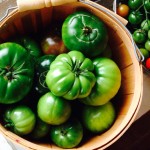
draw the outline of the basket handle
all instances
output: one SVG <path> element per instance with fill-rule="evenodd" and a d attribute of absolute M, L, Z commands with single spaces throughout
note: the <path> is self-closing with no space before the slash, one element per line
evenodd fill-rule
<path fill-rule="evenodd" d="M 76 2 L 79 0 L 28 0 L 30 1 L 26 0 L 17 0 L 18 11 L 20 12 L 28 10 L 39 9 L 46 7 L 55 6 L 56 6 L 68 3 Z"/>

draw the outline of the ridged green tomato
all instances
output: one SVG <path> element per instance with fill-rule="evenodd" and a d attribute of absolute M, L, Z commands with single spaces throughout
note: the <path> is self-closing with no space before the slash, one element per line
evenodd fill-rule
<path fill-rule="evenodd" d="M 99 106 L 97 105 L 102 105 L 106 103 L 112 99 L 117 93 L 121 85 L 121 73 L 119 68 L 117 64 L 111 59 L 103 57 L 99 58 L 97 58 L 93 60 L 94 68 L 94 73 L 97 78 L 95 85 L 92 90 L 90 95 L 89 96 L 82 99 L 80 99 L 80 101 L 88 105 Z"/>
<path fill-rule="evenodd" d="M 11 131 L 17 134 L 22 136 L 31 133 L 34 128 L 36 122 L 36 118 L 35 115 L 32 110 L 28 106 L 24 105 L 20 105 L 16 106 L 13 106 L 5 110 L 4 117 L 5 125 L 3 126 L 10 128 Z"/>
<path fill-rule="evenodd" d="M 27 51 L 23 47 L 18 44 L 14 43 L 4 43 L 0 45 L 0 103 L 7 104 L 9 104 L 17 102 L 23 99 L 27 94 L 30 90 L 32 86 L 33 81 L 34 69 L 30 59 L 30 57 Z"/>
<path fill-rule="evenodd" d="M 77 51 L 71 51 L 71 52 L 63 54 L 58 55 L 55 60 L 51 63 L 49 72 L 47 73 L 46 77 L 46 81 L 47 85 L 52 93 L 57 96 L 62 96 L 66 99 L 71 100 L 78 98 L 82 98 L 88 96 L 90 93 L 96 81 L 95 75 L 91 72 L 94 70 L 94 66 L 92 61 L 88 58 L 85 57 L 81 52 Z"/>

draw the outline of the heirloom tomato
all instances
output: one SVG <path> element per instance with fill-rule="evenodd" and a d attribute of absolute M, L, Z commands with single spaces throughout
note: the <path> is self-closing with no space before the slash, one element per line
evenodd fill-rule
<path fill-rule="evenodd" d="M 75 50 L 80 51 L 86 56 L 90 57 L 94 57 L 98 55 L 106 48 L 108 41 L 108 36 L 107 29 L 104 23 L 96 16 L 88 12 L 78 11 L 68 16 L 63 23 L 62 30 L 62 38 L 64 42 L 64 43 L 69 50 Z"/>
<path fill-rule="evenodd" d="M 34 113 L 33 112 L 28 106 L 23 105 L 19 105 L 17 106 L 13 106 L 6 109 L 4 114 L 4 118 L 5 124 L 4 126 L 10 128 L 11 131 L 17 134 L 22 136 L 31 133 L 34 127 L 36 122 L 36 118 Z"/>
<path fill-rule="evenodd" d="M 9 104 L 17 102 L 24 98 L 30 90 L 32 86 L 33 81 L 34 69 L 32 64 L 31 63 L 30 57 L 26 50 L 21 46 L 19 44 L 13 43 L 4 43 L 0 45 L 0 103 L 7 104 Z"/>
<path fill-rule="evenodd" d="M 84 98 L 80 99 L 80 101 L 88 105 L 99 106 L 97 105 L 102 105 L 111 100 L 117 93 L 121 85 L 121 73 L 119 68 L 117 64 L 112 60 L 108 58 L 102 57 L 100 58 L 96 58 L 93 60 L 94 68 L 94 73 L 97 79 L 95 84 L 89 96 L 88 96 Z"/>
<path fill-rule="evenodd" d="M 47 85 L 52 93 L 55 95 L 59 96 L 63 96 L 65 99 L 72 100 L 77 98 L 81 98 L 85 97 L 89 95 L 96 81 L 95 75 L 93 73 L 94 67 L 93 63 L 90 59 L 85 57 L 81 52 L 77 51 L 70 51 L 69 53 L 61 54 L 57 56 L 50 66 L 50 69 L 46 76 L 46 81 Z"/>

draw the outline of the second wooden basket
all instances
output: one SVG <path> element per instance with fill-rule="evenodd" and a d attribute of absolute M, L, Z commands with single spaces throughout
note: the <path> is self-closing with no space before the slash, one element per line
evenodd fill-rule
<path fill-rule="evenodd" d="M 90 138 L 85 142 L 75 149 L 104 149 L 108 147 L 122 136 L 130 126 L 133 122 L 139 109 L 141 102 L 142 96 L 143 82 L 142 69 L 141 65 L 136 59 L 134 50 L 135 48 L 130 35 L 128 31 L 118 17 L 114 17 L 114 14 L 107 9 L 100 5 L 90 1 L 78 1 L 67 4 L 63 4 L 59 6 L 52 6 L 47 8 L 43 8 L 35 10 L 20 12 L 16 9 L 0 23 L 0 43 L 4 42 L 11 37 L 15 35 L 33 34 L 37 34 L 38 32 L 43 30 L 53 22 L 64 20 L 69 14 L 73 12 L 81 9 L 85 9 L 91 12 L 100 18 L 106 25 L 108 29 L 109 35 L 109 43 L 112 50 L 114 60 L 118 65 L 121 71 L 122 80 L 120 89 L 118 93 L 115 97 L 115 101 L 117 101 L 116 109 L 117 111 L 117 117 L 115 122 L 109 130 L 104 133 Z M 3 127 L 2 122 L 0 125 L 0 131 L 5 137 L 13 142 L 18 144 L 22 146 L 26 149 L 46 150 L 51 149 L 60 149 L 54 145 L 50 143 L 44 142 L 38 143 L 34 143 L 16 135 Z"/>

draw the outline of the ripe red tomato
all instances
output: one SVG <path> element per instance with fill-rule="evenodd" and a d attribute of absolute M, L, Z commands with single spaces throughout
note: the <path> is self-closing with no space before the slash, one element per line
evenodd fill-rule
<path fill-rule="evenodd" d="M 120 4 L 117 9 L 117 14 L 121 16 L 122 17 L 126 17 L 129 13 L 129 9 L 128 5 L 124 4 Z"/>
<path fill-rule="evenodd" d="M 146 59 L 145 65 L 147 69 L 150 69 L 150 57 Z"/>

